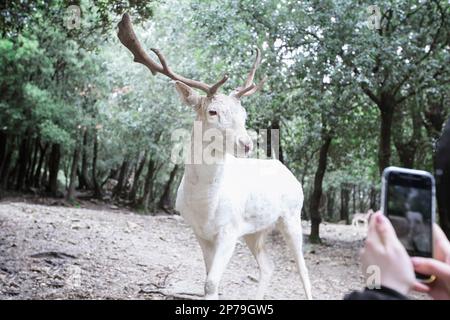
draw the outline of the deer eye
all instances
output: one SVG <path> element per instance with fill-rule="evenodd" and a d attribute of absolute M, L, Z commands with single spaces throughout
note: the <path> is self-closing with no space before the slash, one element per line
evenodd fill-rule
<path fill-rule="evenodd" d="M 217 112 L 213 110 L 210 110 L 209 113 L 210 116 L 216 116 L 217 114 Z"/>

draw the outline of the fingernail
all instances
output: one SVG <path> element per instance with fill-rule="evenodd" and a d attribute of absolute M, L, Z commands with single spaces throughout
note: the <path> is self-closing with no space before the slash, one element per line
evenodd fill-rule
<path fill-rule="evenodd" d="M 383 222 L 383 216 L 381 215 L 377 215 L 376 220 L 377 223 L 380 224 Z"/>

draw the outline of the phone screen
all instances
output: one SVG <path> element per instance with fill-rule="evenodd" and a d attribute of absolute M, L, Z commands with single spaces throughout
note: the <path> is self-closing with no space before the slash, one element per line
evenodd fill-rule
<path fill-rule="evenodd" d="M 390 172 L 388 178 L 386 199 L 387 209 L 387 215 L 395 229 L 398 237 L 401 242 L 405 247 L 410 256 L 432 257 L 432 222 L 433 218 L 432 211 L 432 206 L 433 196 L 432 189 L 433 183 L 430 177 L 418 175 Z"/>

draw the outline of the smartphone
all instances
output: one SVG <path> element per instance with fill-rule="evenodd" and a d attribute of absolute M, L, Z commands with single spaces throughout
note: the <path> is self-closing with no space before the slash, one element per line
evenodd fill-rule
<path fill-rule="evenodd" d="M 410 256 L 433 257 L 433 237 L 432 233 L 435 214 L 435 181 L 432 174 L 425 171 L 394 167 L 389 167 L 384 170 L 382 177 L 382 187 L 381 202 L 382 212 L 388 217 L 392 224 L 400 241 L 405 247 Z M 430 282 L 434 280 L 434 276 L 416 273 L 417 279 L 423 282 Z"/>

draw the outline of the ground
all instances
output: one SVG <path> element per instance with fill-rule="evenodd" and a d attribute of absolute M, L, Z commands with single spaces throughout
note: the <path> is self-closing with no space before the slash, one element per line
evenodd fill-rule
<path fill-rule="evenodd" d="M 61 206 L 52 206 L 10 201 L 3 201 L 0 205 L 0 299 L 198 299 L 203 293 L 204 267 L 200 249 L 190 228 L 179 216 L 158 215 L 154 216 L 136 214 L 116 207 L 104 207 L 100 209 L 72 208 Z M 314 245 L 307 242 L 308 222 L 303 222 L 305 259 L 308 267 L 315 299 L 342 299 L 345 293 L 363 287 L 363 280 L 360 270 L 358 255 L 364 236 L 364 230 L 345 225 L 324 223 L 321 227 L 322 245 Z M 276 267 L 266 299 L 305 299 L 303 288 L 292 256 L 279 233 L 273 232 L 267 240 L 269 249 Z M 256 292 L 258 271 L 256 263 L 244 243 L 240 241 L 223 278 L 220 291 L 221 299 L 251 299 Z"/>

